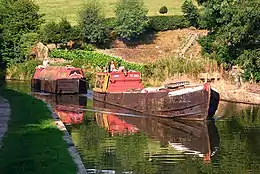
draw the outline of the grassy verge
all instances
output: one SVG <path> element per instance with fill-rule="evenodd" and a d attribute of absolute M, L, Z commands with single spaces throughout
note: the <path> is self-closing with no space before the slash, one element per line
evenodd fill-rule
<path fill-rule="evenodd" d="M 40 12 L 46 14 L 45 19 L 48 21 L 59 21 L 61 17 L 65 17 L 66 16 L 73 24 L 77 24 L 77 14 L 79 10 L 83 7 L 84 1 L 85 0 L 76 0 L 72 1 L 60 0 L 35 0 L 36 4 L 40 6 Z M 167 16 L 168 15 L 180 15 L 181 13 L 181 6 L 184 1 L 185 0 L 163 0 L 159 1 L 155 0 L 144 0 L 145 5 L 148 9 L 148 15 L 151 16 L 155 15 L 159 15 L 159 10 L 163 5 L 167 6 L 168 10 Z M 106 17 L 113 17 L 114 15 L 114 10 L 115 2 L 117 2 L 117 0 L 99 0 L 103 6 L 106 13 Z M 192 1 L 196 4 L 195 0 Z"/>
<path fill-rule="evenodd" d="M 38 60 L 29 60 L 23 63 L 11 64 L 8 65 L 6 73 L 6 77 L 7 79 L 20 80 L 30 80 L 32 77 L 36 66 L 42 64 L 42 62 Z"/>
<path fill-rule="evenodd" d="M 62 138 L 63 134 L 53 123 L 50 112 L 43 102 L 28 95 L 11 90 L 0 88 L 0 95 L 8 99 L 11 107 L 12 113 L 11 120 L 9 121 L 8 130 L 3 140 L 4 145 L 0 150 L 0 173 L 7 174 L 34 174 L 38 173 L 45 174 L 54 173 L 71 174 L 77 172 L 76 166 L 67 150 L 67 145 Z"/>

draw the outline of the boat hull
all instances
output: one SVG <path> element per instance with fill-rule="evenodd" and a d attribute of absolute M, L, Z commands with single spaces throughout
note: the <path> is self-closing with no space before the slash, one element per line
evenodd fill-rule
<path fill-rule="evenodd" d="M 188 119 L 197 120 L 204 120 L 214 115 L 218 103 L 217 98 L 211 98 L 211 89 L 202 85 L 192 88 L 187 88 L 170 92 L 155 92 L 147 93 L 127 92 L 119 93 L 111 92 L 105 93 L 93 91 L 94 105 L 96 107 L 111 109 L 126 109 L 134 111 L 139 113 L 143 113 L 147 115 L 163 117 L 174 118 Z M 212 109 L 209 109 L 211 104 Z"/>
<path fill-rule="evenodd" d="M 87 93 L 87 84 L 85 79 L 64 79 L 50 80 L 32 79 L 31 82 L 31 86 L 33 91 L 44 92 L 52 93 L 57 94 L 68 94 Z"/>

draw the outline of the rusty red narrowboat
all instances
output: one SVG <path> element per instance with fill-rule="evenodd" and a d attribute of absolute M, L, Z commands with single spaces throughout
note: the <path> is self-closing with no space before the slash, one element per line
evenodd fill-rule
<path fill-rule="evenodd" d="M 60 94 L 85 93 L 87 92 L 87 85 L 86 78 L 81 68 L 77 68 L 68 66 L 50 66 L 44 67 L 46 68 L 39 66 L 41 67 L 36 67 L 35 72 L 32 79 L 31 80 L 31 86 L 34 91 L 38 91 L 45 92 Z"/>
<path fill-rule="evenodd" d="M 95 86 L 93 90 L 93 95 L 94 103 L 96 102 L 99 107 L 106 108 L 111 108 L 126 109 L 147 115 L 164 117 L 173 118 L 173 117 L 177 118 L 197 120 L 204 120 L 214 116 L 215 112 L 217 109 L 219 101 L 219 93 L 211 87 L 209 83 L 193 86 L 186 82 L 182 82 L 165 85 L 161 87 L 156 87 L 144 88 L 142 81 L 140 72 L 132 71 L 127 72 L 114 71 L 110 72 L 100 72 L 96 74 L 96 79 Z"/>

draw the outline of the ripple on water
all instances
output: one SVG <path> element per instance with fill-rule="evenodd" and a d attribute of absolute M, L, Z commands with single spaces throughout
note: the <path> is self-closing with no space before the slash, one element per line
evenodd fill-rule
<path fill-rule="evenodd" d="M 67 127 L 89 173 L 183 173 L 187 173 L 191 174 L 196 173 L 260 173 L 260 110 L 258 106 L 247 105 L 221 102 L 216 115 L 218 119 L 214 122 L 182 122 L 169 119 L 153 119 L 145 117 L 135 117 L 128 114 L 117 114 L 103 110 L 97 113 L 92 107 L 91 93 L 85 97 L 89 98 L 84 105 L 70 103 L 70 106 L 76 107 L 77 109 L 70 108 L 63 100 L 53 101 L 53 97 L 49 97 L 46 101 L 52 105 L 53 109 L 57 111 L 64 122 L 71 123 Z M 19 83 L 8 83 L 7 87 L 22 92 L 28 92 L 30 85 Z M 71 99 L 68 101 L 78 101 Z"/>

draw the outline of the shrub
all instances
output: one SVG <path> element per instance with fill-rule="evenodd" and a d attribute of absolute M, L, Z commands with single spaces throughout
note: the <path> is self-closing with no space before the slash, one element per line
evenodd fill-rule
<path fill-rule="evenodd" d="M 39 35 L 38 33 L 30 32 L 31 33 L 26 33 L 22 35 L 19 43 L 21 48 L 21 55 L 26 59 L 24 60 L 29 60 L 27 59 L 31 58 L 31 53 L 33 46 L 35 46 L 36 43 L 39 42 Z"/>
<path fill-rule="evenodd" d="M 197 27 L 199 26 L 199 12 L 197 7 L 193 4 L 191 0 L 184 0 L 186 1 L 182 4 L 181 8 L 183 13 L 183 15 L 188 22 L 189 20 L 189 24 L 192 26 Z"/>
<path fill-rule="evenodd" d="M 62 18 L 58 25 L 59 39 L 60 43 L 66 43 L 74 38 L 70 37 L 73 36 L 70 34 L 74 33 L 72 31 L 73 29 L 70 23 L 66 18 Z"/>
<path fill-rule="evenodd" d="M 165 14 L 169 11 L 168 10 L 166 6 L 162 6 L 159 11 L 159 13 L 164 14 Z"/>
<path fill-rule="evenodd" d="M 106 26 L 109 27 L 107 28 L 111 30 L 115 29 L 116 25 L 117 27 L 117 21 L 115 17 L 109 17 L 111 18 L 106 18 L 105 20 L 106 22 Z"/>
<path fill-rule="evenodd" d="M 260 53 L 260 49 L 256 49 L 254 50 L 245 50 L 244 53 L 239 56 L 237 61 L 242 67 L 245 71 L 243 75 L 243 77 L 247 80 L 252 80 L 258 82 L 260 81 L 260 58 L 259 60 Z"/>
<path fill-rule="evenodd" d="M 153 30 L 160 31 L 171 30 L 180 28 L 184 28 L 188 26 L 188 24 L 184 17 L 183 16 L 179 16 L 175 15 L 176 16 L 153 16 L 149 17 L 150 25 L 149 27 L 153 29 Z"/>
<path fill-rule="evenodd" d="M 84 43 L 81 48 L 82 50 L 89 51 L 94 51 L 96 49 L 93 45 L 85 43 Z"/>
<path fill-rule="evenodd" d="M 94 0 L 90 0 L 92 1 L 87 2 L 82 10 L 80 11 L 79 16 L 79 24 L 82 29 L 83 35 L 84 38 L 86 42 L 89 42 L 95 44 L 101 44 L 106 42 L 108 38 L 108 29 L 106 25 L 105 17 L 102 6 L 101 5 L 98 1 Z"/>
<path fill-rule="evenodd" d="M 60 42 L 59 38 L 60 38 L 58 31 L 59 31 L 59 27 L 58 24 L 52 21 L 53 22 L 49 22 L 45 24 L 41 30 L 41 41 L 46 44 L 50 43 L 54 43 L 56 44 Z"/>
<path fill-rule="evenodd" d="M 62 18 L 60 22 L 58 23 L 53 22 L 53 21 L 48 23 L 44 25 L 41 31 L 41 41 L 45 43 L 45 44 L 52 43 L 59 44 L 57 43 L 62 43 L 64 44 L 71 40 L 76 40 L 80 38 L 81 36 L 81 31 L 79 27 L 77 26 L 71 26 L 70 22 L 65 18 Z"/>
<path fill-rule="evenodd" d="M 148 25 L 148 20 L 147 15 L 146 17 L 148 11 L 144 6 L 144 4 L 142 0 L 119 0 L 116 5 L 115 16 L 116 14 L 116 21 L 118 25 L 116 27 L 116 31 L 119 37 L 130 40 L 132 38 L 140 36 L 145 30 Z"/>
<path fill-rule="evenodd" d="M 32 77 L 35 70 L 35 67 L 41 64 L 41 61 L 37 60 L 30 60 L 23 63 L 12 63 L 8 64 L 7 70 L 6 72 L 6 76 L 12 79 L 21 80 L 30 80 Z"/>

